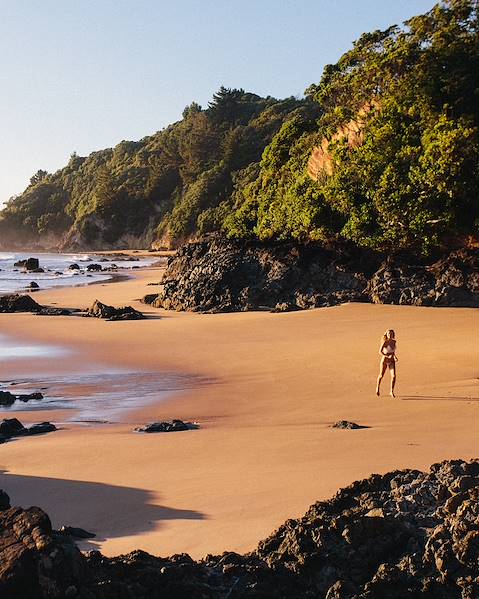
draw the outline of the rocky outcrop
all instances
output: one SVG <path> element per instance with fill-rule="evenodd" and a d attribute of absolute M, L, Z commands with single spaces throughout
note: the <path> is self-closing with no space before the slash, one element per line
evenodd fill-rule
<path fill-rule="evenodd" d="M 329 250 L 315 246 L 294 246 L 290 244 L 262 244 L 250 242 L 230 242 L 218 238 L 187 244 L 169 261 L 159 293 L 145 295 L 143 302 L 168 309 L 210 312 L 238 311 L 264 309 L 280 312 L 326 306 L 352 301 L 430 306 L 479 307 L 479 250 L 465 249 L 453 252 L 438 260 L 429 263 L 410 256 L 390 256 L 385 259 L 381 255 L 349 249 Z"/>
<path fill-rule="evenodd" d="M 22 268 L 30 272 L 38 272 L 39 266 L 39 259 L 35 258 L 30 257 L 30 258 L 18 261 L 14 263 L 14 266 L 18 268 Z"/>
<path fill-rule="evenodd" d="M 7 312 L 11 313 L 16 312 L 38 312 L 43 308 L 28 295 L 12 294 L 6 295 L 0 296 L 0 312 Z"/>
<path fill-rule="evenodd" d="M 151 305 L 168 309 L 210 312 L 235 311 L 263 308 L 271 310 L 300 309 L 332 305 L 347 301 L 363 301 L 367 299 L 363 292 L 367 283 L 364 268 L 353 264 L 350 258 L 316 246 L 294 246 L 290 244 L 279 244 L 262 245 L 251 243 L 230 242 L 219 239 L 204 241 L 184 245 L 169 262 L 162 282 L 163 286 Z"/>
<path fill-rule="evenodd" d="M 110 321 L 125 320 L 136 320 L 143 319 L 146 317 L 141 313 L 130 306 L 126 306 L 118 308 L 104 304 L 96 299 L 92 305 L 86 312 L 85 316 L 87 316 L 105 319 Z"/>
<path fill-rule="evenodd" d="M 138 432 L 150 433 L 165 432 L 170 432 L 185 431 L 194 427 L 186 423 L 181 420 L 173 420 L 171 421 L 156 422 L 134 429 Z"/>
<path fill-rule="evenodd" d="M 55 431 L 57 430 L 56 426 L 49 422 L 45 422 L 34 424 L 29 427 L 25 427 L 19 420 L 15 418 L 0 420 L 0 443 L 3 443 L 14 437 L 28 436 L 42 434 Z"/>
<path fill-rule="evenodd" d="M 402 304 L 430 306 L 479 307 L 479 251 L 463 249 L 452 253 L 430 265 L 416 265 L 391 259 L 385 261 L 371 279 L 367 287 L 366 292 L 374 303 Z"/>
<path fill-rule="evenodd" d="M 409 597 L 428 599 L 476 599 L 479 594 L 479 461 L 452 460 L 433 465 L 428 473 L 412 470 L 395 471 L 384 475 L 374 475 L 340 490 L 332 499 L 314 504 L 302 518 L 288 521 L 260 544 L 254 552 L 244 555 L 229 552 L 195 561 L 185 554 L 162 558 L 139 551 L 113 558 L 104 557 L 97 551 L 81 554 L 66 536 L 53 531 L 48 517 L 38 508 L 10 508 L 8 497 L 0 492 L 0 573 L 0 596 L 42 599 L 73 597 L 84 599 L 144 599 L 156 597 L 204 599 L 303 599 L 307 597 L 322 599 L 402 599 Z"/>

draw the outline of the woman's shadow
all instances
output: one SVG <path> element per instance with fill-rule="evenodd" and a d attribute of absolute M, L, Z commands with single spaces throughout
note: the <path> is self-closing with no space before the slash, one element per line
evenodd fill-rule
<path fill-rule="evenodd" d="M 158 497 L 151 491 L 130 487 L 124 487 L 100 483 L 10 474 L 6 471 L 0 471 L 0 487 L 9 495 L 12 506 L 29 507 L 33 505 L 40 507 L 49 515 L 54 529 L 59 529 L 62 525 L 82 528 L 97 535 L 91 540 L 81 540 L 81 550 L 97 549 L 105 539 L 134 535 L 156 529 L 164 520 L 205 520 L 207 515 L 194 510 L 177 509 L 153 503 Z"/>

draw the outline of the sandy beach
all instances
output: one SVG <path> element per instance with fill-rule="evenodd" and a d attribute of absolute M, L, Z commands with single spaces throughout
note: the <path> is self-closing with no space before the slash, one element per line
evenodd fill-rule
<path fill-rule="evenodd" d="M 8 442 L 0 447 L 0 487 L 8 491 L 14 505 L 39 505 L 49 513 L 55 526 L 70 524 L 96 532 L 97 538 L 80 546 L 113 555 L 139 548 L 161 556 L 185 551 L 196 557 L 227 550 L 248 551 L 289 517 L 298 517 L 316 500 L 330 497 L 337 489 L 369 474 L 400 468 L 427 468 L 430 464 L 446 458 L 470 458 L 479 456 L 477 429 L 479 413 L 479 350 L 476 339 L 479 322 L 479 311 L 472 309 L 442 309 L 358 304 L 282 314 L 261 312 L 209 315 L 167 312 L 140 304 L 137 299 L 156 290 L 146 283 L 160 280 L 161 269 L 141 269 L 126 281 L 35 293 L 39 303 L 69 307 L 86 307 L 96 299 L 115 305 L 131 304 L 151 317 L 144 321 L 110 322 L 78 317 L 39 317 L 28 314 L 0 314 L 0 332 L 24 343 L 46 343 L 69 350 L 58 357 L 14 358 L 0 362 L 0 379 L 9 381 L 49 373 L 71 374 L 73 390 L 76 376 L 91 370 L 178 374 L 192 378 L 185 388 L 124 413 L 114 424 L 87 426 L 68 422 L 66 410 L 7 412 L 26 422 L 46 420 L 62 424 L 60 432 Z M 388 397 L 389 380 L 385 378 L 380 399 L 374 393 L 380 335 L 389 327 L 397 331 L 399 364 L 396 400 Z M 173 417 L 200 423 L 200 429 L 178 433 L 149 435 L 133 433 L 135 425 Z M 330 429 L 331 424 L 343 418 L 370 427 L 354 431 Z"/>

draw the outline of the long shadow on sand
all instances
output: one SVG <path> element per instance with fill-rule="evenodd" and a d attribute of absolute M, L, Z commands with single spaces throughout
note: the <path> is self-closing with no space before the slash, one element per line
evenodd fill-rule
<path fill-rule="evenodd" d="M 422 396 L 401 396 L 400 399 L 404 401 L 449 401 L 469 401 L 478 402 L 479 398 L 475 397 L 467 396 L 428 396 L 430 395 Z"/>
<path fill-rule="evenodd" d="M 90 541 L 82 541 L 80 545 L 82 550 L 95 549 L 107 538 L 112 538 L 133 535 L 157 529 L 162 521 L 175 519 L 190 520 L 202 520 L 208 518 L 205 514 L 192 510 L 177 509 L 153 503 L 157 499 L 151 491 L 130 487 L 124 487 L 100 483 L 10 474 L 0 470 L 0 488 L 6 491 L 10 497 L 11 504 L 26 507 L 34 505 L 41 507 L 49 514 L 54 528 L 59 528 L 63 525 L 80 527 L 96 534 L 95 538 Z"/>

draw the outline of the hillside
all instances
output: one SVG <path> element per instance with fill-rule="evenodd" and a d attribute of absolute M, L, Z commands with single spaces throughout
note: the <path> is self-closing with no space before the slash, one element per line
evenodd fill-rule
<path fill-rule="evenodd" d="M 315 119 L 318 113 L 317 105 L 307 100 L 263 98 L 241 90 L 221 88 L 205 110 L 195 103 L 184 108 L 182 120 L 138 142 L 124 141 L 113 148 L 95 152 L 84 158 L 73 153 L 67 166 L 53 174 L 39 171 L 31 178 L 30 184 L 22 194 L 11 199 L 0 214 L 0 243 L 5 247 L 33 245 L 58 246 L 71 249 L 145 246 L 155 242 L 160 245 L 175 245 L 197 233 L 204 233 L 216 227 L 216 220 L 237 190 L 256 175 L 261 153 L 287 118 Z"/>
<path fill-rule="evenodd" d="M 307 97 L 322 107 L 322 114 L 315 128 L 293 118 L 284 124 L 263 155 L 258 178 L 245 187 L 234 212 L 227 220 L 225 228 L 229 236 L 328 242 L 343 238 L 361 246 L 388 252 L 411 247 L 426 254 L 436 249 L 461 246 L 476 240 L 479 232 L 479 202 L 477 194 L 479 178 L 479 26 L 478 3 L 472 0 L 450 0 L 435 6 L 429 13 L 412 18 L 401 27 L 393 26 L 386 30 L 364 34 L 338 62 L 325 68 L 321 82 L 308 88 Z"/>
<path fill-rule="evenodd" d="M 479 203 L 477 195 L 479 174 L 479 10 L 476 0 L 445 0 L 424 15 L 414 17 L 401 26 L 363 34 L 335 65 L 325 67 L 320 83 L 308 87 L 305 100 L 263 98 L 243 91 L 221 88 L 205 110 L 194 103 L 185 109 L 182 120 L 139 142 L 126 142 L 83 159 L 74 154 L 66 168 L 50 175 L 40 170 L 32 179 L 31 185 L 19 196 L 11 200 L 0 216 L 0 237 L 3 244 L 46 243 L 70 248 L 136 245 L 175 246 L 188 239 L 217 230 L 234 239 L 289 240 L 327 244 L 345 239 L 358 246 L 391 253 L 406 247 L 423 254 L 475 244 L 479 236 Z"/>

